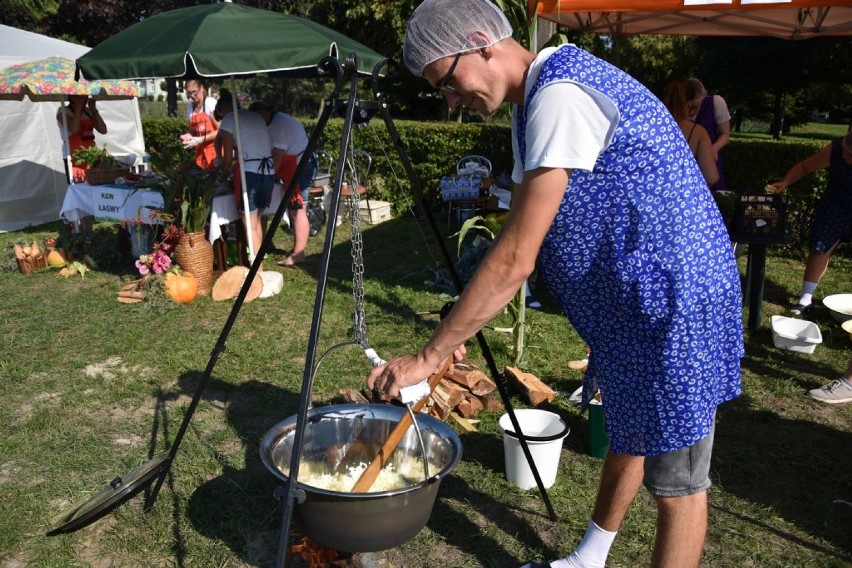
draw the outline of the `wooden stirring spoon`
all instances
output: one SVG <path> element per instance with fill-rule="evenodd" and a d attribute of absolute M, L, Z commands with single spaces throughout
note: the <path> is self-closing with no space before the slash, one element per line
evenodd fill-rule
<path fill-rule="evenodd" d="M 399 443 L 412 423 L 411 415 L 406 411 L 400 419 L 374 458 L 363 472 L 352 488 L 352 493 L 365 493 L 369 491 L 382 469 L 387 463 Z M 428 384 L 431 393 L 439 382 L 447 372 L 453 359 L 451 354 L 445 361 L 440 371 L 429 377 Z M 413 413 L 419 412 L 426 403 L 429 397 L 425 396 L 414 404 L 411 409 Z"/>

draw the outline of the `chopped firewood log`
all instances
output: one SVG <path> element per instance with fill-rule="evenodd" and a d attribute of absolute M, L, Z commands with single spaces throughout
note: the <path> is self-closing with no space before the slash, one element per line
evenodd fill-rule
<path fill-rule="evenodd" d="M 496 388 L 496 384 L 481 371 L 477 370 L 470 371 L 461 373 L 457 371 L 447 375 L 449 379 L 468 389 L 471 393 L 481 396 L 493 392 Z"/>
<path fill-rule="evenodd" d="M 451 409 L 455 407 L 464 400 L 466 390 L 460 388 L 456 388 L 444 381 L 440 381 L 435 388 L 435 394 L 441 397 Z"/>
<path fill-rule="evenodd" d="M 468 392 L 465 395 L 465 399 L 456 407 L 456 411 L 464 418 L 471 418 L 484 408 L 483 403 L 476 396 Z"/>
<path fill-rule="evenodd" d="M 369 399 L 365 397 L 362 393 L 355 389 L 346 387 L 340 389 L 339 393 L 347 402 L 354 403 L 369 403 Z"/>
<path fill-rule="evenodd" d="M 472 416 L 472 409 L 469 401 L 465 400 L 459 403 L 456 407 L 455 412 L 464 417 L 467 418 Z"/>
<path fill-rule="evenodd" d="M 431 415 L 442 420 L 446 420 L 453 408 L 446 396 L 446 392 L 434 389 L 427 400 L 427 406 Z"/>
<path fill-rule="evenodd" d="M 488 378 L 481 371 L 475 370 L 461 370 L 457 368 L 445 377 L 468 389 L 469 390 L 476 385 L 477 382 L 483 377 Z"/>
<path fill-rule="evenodd" d="M 479 412 L 484 409 L 484 405 L 482 401 L 475 395 L 468 393 L 465 398 L 466 398 L 465 402 L 469 403 L 471 410 L 470 415 L 465 417 L 468 418 L 475 416 Z"/>
<path fill-rule="evenodd" d="M 544 402 L 552 402 L 555 398 L 556 392 L 542 382 L 535 376 L 529 373 L 526 373 L 517 368 L 507 366 L 505 369 L 506 376 L 519 392 L 522 397 L 531 405 L 536 406 Z"/>
<path fill-rule="evenodd" d="M 475 395 L 479 396 L 483 396 L 494 392 L 497 388 L 496 384 L 489 378 L 483 374 L 483 376 L 470 391 Z"/>
<path fill-rule="evenodd" d="M 482 396 L 477 397 L 482 404 L 485 411 L 496 411 L 503 410 L 504 406 L 499 396 L 493 392 Z"/>
<path fill-rule="evenodd" d="M 452 409 L 444 404 L 444 403 L 437 400 L 433 396 L 432 400 L 433 404 L 429 411 L 429 414 L 436 418 L 443 421 L 447 419 L 450 414 Z"/>
<path fill-rule="evenodd" d="M 458 397 L 454 400 L 450 392 L 445 389 L 443 389 L 439 383 L 431 395 L 432 400 L 448 414 L 458 403 L 463 397 Z"/>
<path fill-rule="evenodd" d="M 477 432 L 476 427 L 466 418 L 462 416 L 455 412 L 452 412 L 450 415 L 465 431 L 470 432 Z"/>

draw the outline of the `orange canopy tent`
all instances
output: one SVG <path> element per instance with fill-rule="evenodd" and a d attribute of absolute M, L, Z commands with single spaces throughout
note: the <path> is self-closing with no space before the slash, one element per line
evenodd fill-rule
<path fill-rule="evenodd" d="M 587 32 L 609 34 L 654 34 L 720 36 L 767 36 L 795 40 L 823 36 L 841 36 L 852 35 L 852 2 L 847 0 L 610 0 L 529 0 L 530 13 L 564 26 Z"/>

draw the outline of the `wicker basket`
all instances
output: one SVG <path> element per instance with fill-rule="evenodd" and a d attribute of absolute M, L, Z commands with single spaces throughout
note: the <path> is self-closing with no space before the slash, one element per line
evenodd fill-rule
<path fill-rule="evenodd" d="M 86 182 L 90 185 L 101 185 L 115 182 L 116 178 L 125 176 L 129 174 L 130 170 L 126 168 L 115 168 L 113 169 L 87 169 L 85 174 L 86 176 Z"/>
<path fill-rule="evenodd" d="M 16 258 L 19 270 L 23 275 L 28 275 L 34 270 L 46 268 L 48 267 L 47 256 L 44 252 L 37 255 L 21 259 L 17 259 Z"/>
<path fill-rule="evenodd" d="M 198 281 L 198 295 L 209 295 L 212 289 L 213 269 L 213 249 L 211 244 L 207 239 L 204 231 L 182 235 L 174 251 L 173 258 L 181 268 L 193 274 Z"/>

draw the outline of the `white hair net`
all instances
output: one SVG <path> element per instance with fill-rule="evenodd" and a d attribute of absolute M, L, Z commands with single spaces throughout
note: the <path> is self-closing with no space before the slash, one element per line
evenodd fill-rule
<path fill-rule="evenodd" d="M 403 54 L 404 63 L 415 76 L 422 77 L 424 68 L 429 64 L 441 58 L 463 52 L 490 46 L 512 35 L 512 28 L 502 11 L 489 0 L 425 0 L 415 10 L 408 22 L 404 39 Z"/>

